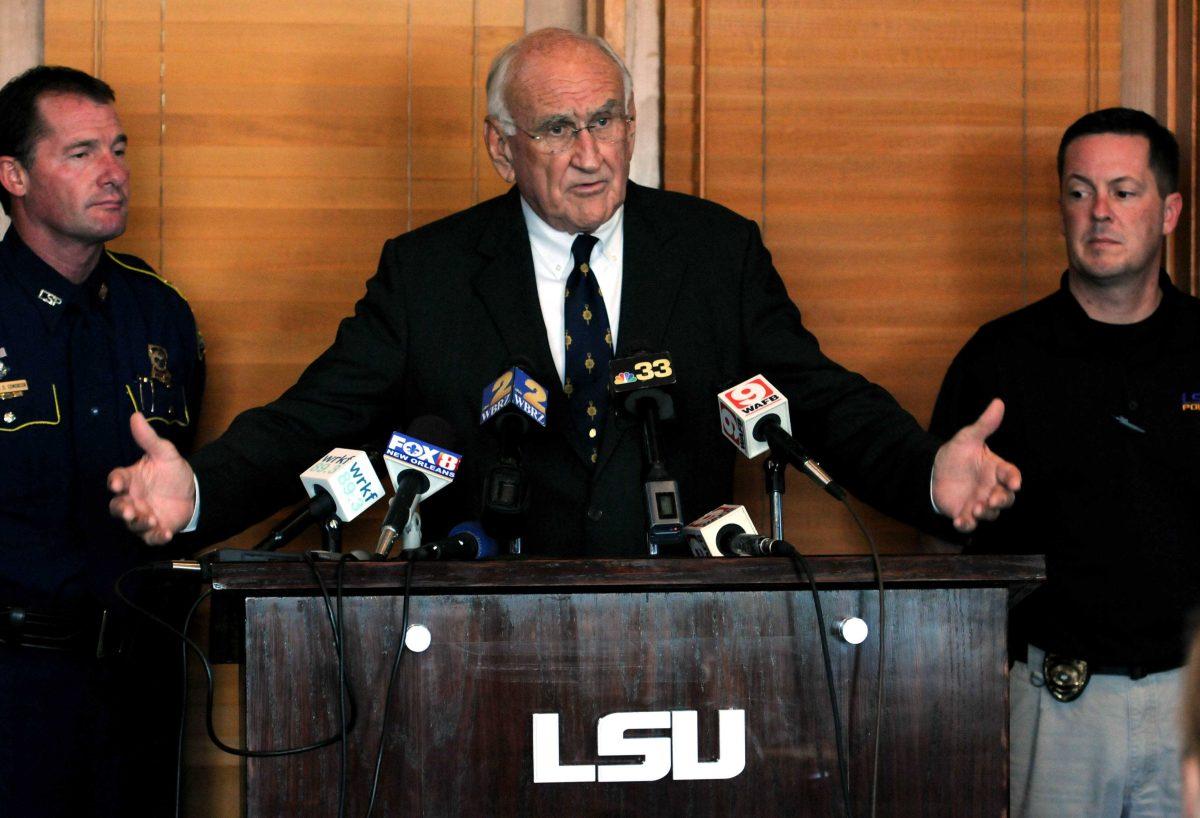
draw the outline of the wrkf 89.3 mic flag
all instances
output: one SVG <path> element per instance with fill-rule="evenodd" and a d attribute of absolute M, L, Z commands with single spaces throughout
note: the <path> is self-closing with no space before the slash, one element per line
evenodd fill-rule
<path fill-rule="evenodd" d="M 806 474 L 835 498 L 844 499 L 846 494 L 791 434 L 790 414 L 786 397 L 760 374 L 718 394 L 720 420 L 723 434 L 747 457 L 752 459 L 768 449 L 778 458 L 785 460 Z"/>
<path fill-rule="evenodd" d="M 313 522 L 335 516 L 343 523 L 352 521 L 385 494 L 385 487 L 371 464 L 368 454 L 361 450 L 335 448 L 303 472 L 299 477 L 311 500 L 296 510 L 263 540 L 254 547 L 258 550 L 276 550 L 291 541 Z"/>

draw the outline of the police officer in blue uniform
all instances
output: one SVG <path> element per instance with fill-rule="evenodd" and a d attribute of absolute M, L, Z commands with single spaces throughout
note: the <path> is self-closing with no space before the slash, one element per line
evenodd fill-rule
<path fill-rule="evenodd" d="M 112 582 L 133 565 L 168 556 L 141 544 L 109 516 L 106 477 L 112 467 L 135 460 L 141 454 L 130 433 L 130 414 L 140 411 L 157 433 L 186 449 L 192 440 L 204 379 L 202 347 L 191 311 L 181 295 L 142 260 L 106 249 L 105 243 L 125 232 L 130 188 L 125 139 L 108 84 L 73 69 L 43 66 L 29 70 L 0 89 L 0 203 L 13 222 L 0 244 L 0 815 L 163 815 L 169 812 L 179 693 L 176 650 L 114 601 Z"/>

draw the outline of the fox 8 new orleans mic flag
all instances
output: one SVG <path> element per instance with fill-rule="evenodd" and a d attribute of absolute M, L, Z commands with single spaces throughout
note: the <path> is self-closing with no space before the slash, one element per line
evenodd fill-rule
<path fill-rule="evenodd" d="M 384 459 L 391 481 L 395 487 L 401 472 L 407 469 L 418 469 L 424 472 L 429 481 L 429 489 L 417 495 L 417 500 L 423 500 L 447 485 L 455 479 L 461 460 L 461 455 L 452 451 L 439 449 L 409 435 L 396 432 L 391 437 Z"/>
<path fill-rule="evenodd" d="M 787 408 L 787 399 L 767 381 L 763 375 L 759 374 L 723 392 L 718 395 L 720 419 L 723 434 L 748 458 L 753 458 L 770 448 L 766 441 L 755 440 L 753 432 L 755 425 L 769 415 L 778 415 L 782 429 L 786 432 L 791 433 L 790 413 Z"/>

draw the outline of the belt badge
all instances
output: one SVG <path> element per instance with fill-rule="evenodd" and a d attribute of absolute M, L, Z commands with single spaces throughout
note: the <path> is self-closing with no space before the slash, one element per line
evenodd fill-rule
<path fill-rule="evenodd" d="M 1075 700 L 1081 695 L 1089 682 L 1091 673 L 1086 660 L 1070 658 L 1047 653 L 1044 658 L 1043 667 L 1043 677 L 1048 690 L 1057 701 L 1068 702 Z"/>
<path fill-rule="evenodd" d="M 166 349 L 160 345 L 152 344 L 148 344 L 148 354 L 151 365 L 151 377 L 165 386 L 171 386 L 171 374 L 168 368 L 168 354 Z"/>

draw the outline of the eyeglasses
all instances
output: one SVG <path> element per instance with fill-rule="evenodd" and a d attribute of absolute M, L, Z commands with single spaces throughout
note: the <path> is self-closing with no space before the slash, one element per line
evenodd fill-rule
<path fill-rule="evenodd" d="M 569 120 L 552 121 L 535 131 L 529 131 L 511 121 L 507 123 L 534 141 L 542 151 L 551 154 L 557 154 L 570 150 L 581 133 L 588 130 L 596 141 L 607 143 L 618 142 L 627 136 L 630 124 L 636 119 L 632 116 L 612 114 L 596 116 L 589 124 L 577 127 Z"/>

